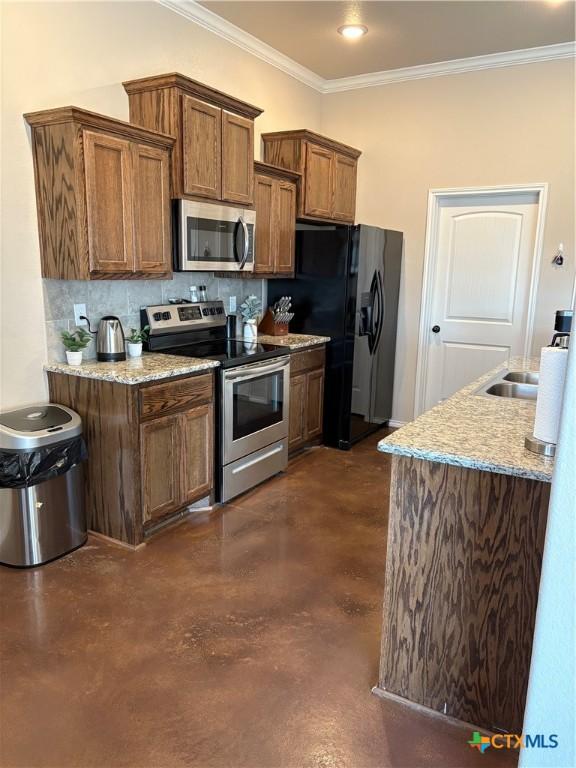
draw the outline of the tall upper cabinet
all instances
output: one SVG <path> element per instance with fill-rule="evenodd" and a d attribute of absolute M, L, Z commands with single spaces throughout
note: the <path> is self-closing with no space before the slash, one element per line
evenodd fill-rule
<path fill-rule="evenodd" d="M 172 158 L 172 197 L 202 198 L 252 207 L 254 200 L 254 120 L 262 110 L 180 74 L 172 73 L 125 82 L 124 87 L 129 97 L 130 122 L 152 129 L 164 132 L 177 138 Z"/>
<path fill-rule="evenodd" d="M 361 152 L 354 148 L 307 130 L 295 130 L 262 134 L 265 162 L 299 172 L 302 176 L 298 189 L 297 215 L 299 219 L 353 223 L 355 218 L 357 162 Z"/>
<path fill-rule="evenodd" d="M 170 208 L 170 154 L 174 138 L 73 106 L 26 114 L 25 118 L 31 127 L 42 269 L 43 277 L 65 279 L 168 277 L 172 270 Z"/>
<path fill-rule="evenodd" d="M 296 207 L 297 183 L 300 178 L 298 173 L 260 162 L 254 162 L 255 178 L 255 199 L 256 221 L 254 276 L 263 277 L 286 276 L 294 274 Z"/>

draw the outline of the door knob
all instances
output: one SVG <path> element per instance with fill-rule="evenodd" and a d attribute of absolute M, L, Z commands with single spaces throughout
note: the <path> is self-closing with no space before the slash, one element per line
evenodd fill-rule
<path fill-rule="evenodd" d="M 432 328 L 432 332 L 435 333 L 439 333 L 440 331 L 441 330 L 439 325 L 434 325 Z"/>

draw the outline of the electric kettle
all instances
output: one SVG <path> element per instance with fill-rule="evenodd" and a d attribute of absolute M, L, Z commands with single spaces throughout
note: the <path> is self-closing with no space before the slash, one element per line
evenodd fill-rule
<path fill-rule="evenodd" d="M 90 332 L 97 335 L 96 348 L 98 361 L 109 362 L 122 361 L 126 360 L 125 339 L 123 329 L 119 318 L 111 315 L 101 317 L 97 331 L 92 331 L 89 320 L 84 315 L 79 318 L 87 321 Z"/>

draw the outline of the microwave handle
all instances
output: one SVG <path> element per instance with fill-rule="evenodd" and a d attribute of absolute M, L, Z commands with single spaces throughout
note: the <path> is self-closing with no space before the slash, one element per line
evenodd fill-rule
<path fill-rule="evenodd" d="M 244 234 L 244 251 L 242 259 L 239 268 L 241 270 L 243 270 L 247 260 L 249 252 L 249 233 L 247 225 L 242 216 L 238 217 L 238 223 L 242 226 Z"/>

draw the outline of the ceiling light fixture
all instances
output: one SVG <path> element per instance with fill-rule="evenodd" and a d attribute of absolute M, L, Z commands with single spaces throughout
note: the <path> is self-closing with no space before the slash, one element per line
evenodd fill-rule
<path fill-rule="evenodd" d="M 363 36 L 368 33 L 368 29 L 365 25 L 359 24 L 345 24 L 347 25 L 340 26 L 337 30 L 339 34 L 348 39 L 357 39 Z"/>

